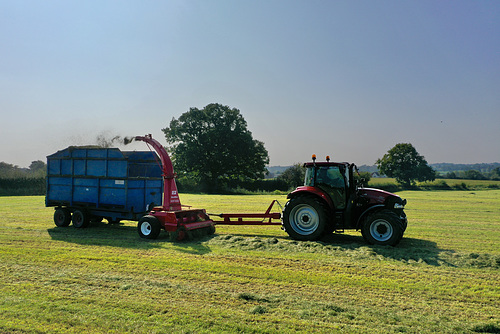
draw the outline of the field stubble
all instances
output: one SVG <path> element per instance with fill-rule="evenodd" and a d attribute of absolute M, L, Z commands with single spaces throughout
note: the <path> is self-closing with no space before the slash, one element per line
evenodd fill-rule
<path fill-rule="evenodd" d="M 190 242 L 171 242 L 163 233 L 158 240 L 148 241 L 138 238 L 134 221 L 118 225 L 96 224 L 87 229 L 57 228 L 52 223 L 52 209 L 44 208 L 43 197 L 0 197 L 0 268 L 2 283 L 0 290 L 0 332 L 29 333 L 136 333 L 286 332 L 419 333 L 500 333 L 500 316 L 498 311 L 500 270 L 500 190 L 469 192 L 411 191 L 399 193 L 408 199 L 407 213 L 410 223 L 404 239 L 398 247 L 367 246 L 358 232 L 332 235 L 318 242 L 298 242 L 291 240 L 277 226 L 259 227 L 219 226 L 214 236 Z M 284 196 L 230 196 L 182 195 L 183 203 L 206 208 L 208 212 L 262 212 L 275 197 L 285 204 Z"/>

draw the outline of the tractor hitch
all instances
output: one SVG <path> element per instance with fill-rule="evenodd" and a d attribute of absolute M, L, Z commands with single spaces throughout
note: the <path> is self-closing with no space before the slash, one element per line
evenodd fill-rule
<path fill-rule="evenodd" d="M 214 216 L 224 219 L 222 220 L 213 220 L 214 223 L 218 225 L 281 225 L 281 221 L 277 222 L 272 220 L 281 220 L 281 212 L 270 212 L 276 202 L 281 207 L 280 203 L 276 200 L 273 200 L 268 208 L 265 213 L 229 213 L 213 214 L 209 214 L 210 216 Z"/>

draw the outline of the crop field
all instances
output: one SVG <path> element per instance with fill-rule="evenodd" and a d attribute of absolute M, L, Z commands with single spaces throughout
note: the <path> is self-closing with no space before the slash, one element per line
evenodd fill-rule
<path fill-rule="evenodd" d="M 500 190 L 463 191 L 405 191 L 398 194 L 409 201 L 406 210 L 409 222 L 405 237 L 396 248 L 366 245 L 358 231 L 330 235 L 319 242 L 297 242 L 292 240 L 277 226 L 218 226 L 215 235 L 188 242 L 172 242 L 164 231 L 157 240 L 143 240 L 138 235 L 135 221 L 118 224 L 94 223 L 88 229 L 58 228 L 53 223 L 53 208 L 44 208 L 44 197 L 0 197 L 0 333 L 336 333 L 500 333 Z M 210 213 L 263 212 L 274 198 L 285 204 L 286 195 L 252 195 L 230 196 L 180 194 L 183 204 L 204 208 Z"/>

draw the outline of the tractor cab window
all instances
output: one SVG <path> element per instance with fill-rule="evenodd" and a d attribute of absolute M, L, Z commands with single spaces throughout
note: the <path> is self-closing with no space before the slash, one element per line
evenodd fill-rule
<path fill-rule="evenodd" d="M 305 180 L 304 185 L 307 186 L 314 186 L 314 173 L 315 169 L 313 168 L 307 168 L 306 171 L 305 176 Z"/>
<path fill-rule="evenodd" d="M 344 175 L 338 166 L 327 166 L 323 167 L 318 167 L 316 177 L 316 186 L 322 189 L 329 194 L 334 204 L 337 209 L 344 209 L 346 204 L 346 193 L 345 180 Z"/>

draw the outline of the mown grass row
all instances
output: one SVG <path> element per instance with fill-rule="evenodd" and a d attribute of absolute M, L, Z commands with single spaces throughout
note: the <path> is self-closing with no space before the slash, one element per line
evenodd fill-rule
<path fill-rule="evenodd" d="M 334 235 L 317 242 L 298 242 L 291 240 L 278 226 L 259 227 L 218 226 L 215 236 L 188 242 L 171 242 L 165 234 L 155 241 L 139 239 L 134 221 L 118 225 L 96 224 L 87 229 L 56 228 L 52 221 L 53 209 L 43 207 L 43 197 L 13 197 L 0 199 L 0 278 L 4 284 L 0 285 L 0 332 L 29 333 L 151 333 L 177 332 L 184 333 L 244 332 L 249 333 L 301 332 L 394 333 L 475 333 L 500 331 L 499 299 L 500 191 L 432 191 L 406 191 L 398 194 L 408 199 L 407 213 L 410 221 L 405 237 L 398 247 L 379 247 L 366 245 L 358 232 Z M 263 212 L 275 197 L 285 204 L 285 196 L 234 196 L 180 195 L 184 204 L 205 208 L 210 212 Z"/>

